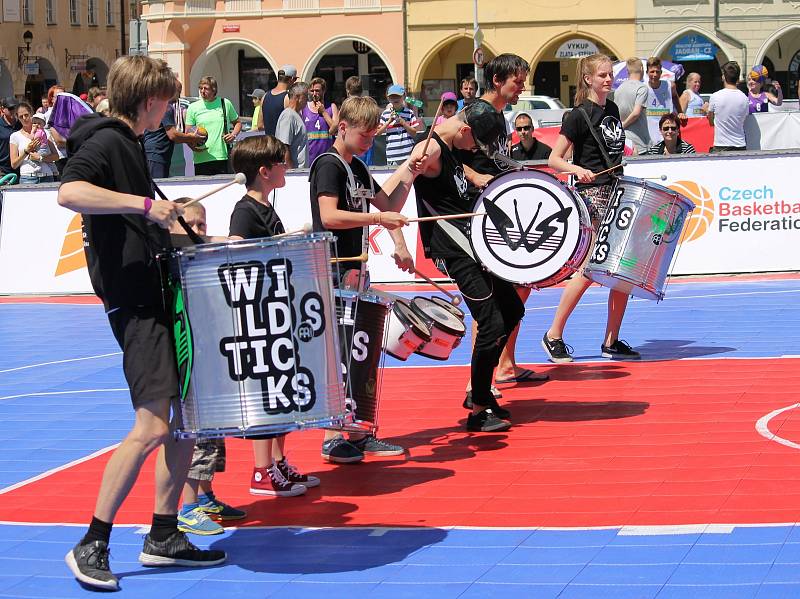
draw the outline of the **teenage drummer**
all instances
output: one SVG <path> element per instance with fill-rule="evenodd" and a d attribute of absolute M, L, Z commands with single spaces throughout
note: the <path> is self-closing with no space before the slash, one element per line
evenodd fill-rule
<path fill-rule="evenodd" d="M 578 59 L 577 70 L 578 85 L 575 100 L 575 108 L 567 116 L 549 159 L 549 166 L 557 171 L 572 173 L 577 181 L 577 190 L 586 202 L 596 232 L 610 199 L 613 188 L 614 175 L 621 175 L 625 138 L 618 108 L 608 97 L 613 82 L 612 61 L 601 53 Z M 572 362 L 571 348 L 561 338 L 568 319 L 581 298 L 592 282 L 582 272 L 566 283 L 552 324 L 543 336 L 542 345 L 552 363 Z M 611 289 L 609 293 L 607 325 L 601 351 L 604 357 L 615 359 L 639 359 L 641 355 L 618 337 L 628 300 L 628 294 Z M 573 163 L 567 162 L 564 157 L 573 150 Z M 613 167 L 618 167 L 612 173 L 594 174 Z"/>
<path fill-rule="evenodd" d="M 474 258 L 466 235 L 468 218 L 426 223 L 420 229 L 426 256 L 433 258 L 438 268 L 455 281 L 477 323 L 477 331 L 471 359 L 472 410 L 467 419 L 466 430 L 485 432 L 501 431 L 510 428 L 509 412 L 499 406 L 491 391 L 492 375 L 507 341 L 524 314 L 524 306 L 513 285 L 488 272 Z M 454 150 L 475 151 L 476 147 L 490 155 L 506 131 L 505 120 L 489 102 L 477 100 L 436 128 L 427 151 L 428 157 L 421 176 L 416 179 L 415 184 L 419 213 L 426 216 L 433 212 L 439 215 L 463 214 L 470 211 L 472 203 L 468 195 L 463 166 Z M 426 150 L 424 142 L 417 145 L 411 155 L 412 160 L 422 158 Z"/>
<path fill-rule="evenodd" d="M 389 231 L 395 246 L 393 257 L 398 267 L 409 272 L 413 271 L 413 260 L 407 248 L 400 228 L 407 223 L 407 218 L 398 212 L 402 208 L 420 166 L 419 162 L 404 161 L 382 187 L 374 181 L 365 165 L 356 156 L 364 154 L 371 146 L 379 124 L 381 110 L 371 97 L 350 97 L 345 100 L 340 108 L 336 139 L 331 150 L 319 156 L 312 165 L 310 177 L 310 195 L 314 231 L 334 231 L 336 235 L 336 250 L 339 257 L 357 257 L 363 253 L 369 225 L 381 225 Z M 365 455 L 388 456 L 404 455 L 405 451 L 403 447 L 377 439 L 374 435 L 350 434 L 350 441 L 345 440 L 341 432 L 326 430 L 321 453 L 325 460 L 340 463 L 348 463 L 362 461 Z M 335 264 L 333 274 L 335 286 L 350 278 L 347 272 L 360 271 L 363 262 L 345 261 Z M 348 171 L 353 174 L 355 189 L 350 189 Z M 369 212 L 369 205 L 377 207 L 381 212 Z"/>

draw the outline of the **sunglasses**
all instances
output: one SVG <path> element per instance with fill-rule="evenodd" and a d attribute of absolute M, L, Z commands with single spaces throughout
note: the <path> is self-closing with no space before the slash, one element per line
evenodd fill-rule
<path fill-rule="evenodd" d="M 518 126 L 520 127 L 516 127 L 516 131 L 519 132 L 523 132 L 530 131 L 532 128 L 532 126 Z"/>
<path fill-rule="evenodd" d="M 677 131 L 679 127 L 675 126 L 663 126 L 661 130 L 664 131 Z"/>

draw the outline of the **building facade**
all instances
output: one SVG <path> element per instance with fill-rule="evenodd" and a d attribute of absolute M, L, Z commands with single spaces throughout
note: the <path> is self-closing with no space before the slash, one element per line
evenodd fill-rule
<path fill-rule="evenodd" d="M 247 95 L 255 88 L 269 89 L 275 85 L 277 69 L 286 64 L 296 65 L 300 79 L 308 81 L 315 76 L 324 77 L 328 84 L 327 101 L 344 99 L 344 81 L 353 74 L 361 77 L 365 93 L 382 101 L 387 85 L 404 80 L 403 43 L 403 6 L 400 0 L 151 0 L 144 2 L 143 19 L 148 23 L 148 51 L 150 56 L 163 58 L 182 79 L 185 96 L 196 96 L 199 78 L 209 75 L 216 78 L 219 85 L 219 95 L 228 98 L 244 116 L 252 115 L 252 105 Z"/>
<path fill-rule="evenodd" d="M 0 96 L 26 97 L 36 104 L 51 85 L 58 83 L 71 92 L 82 93 L 93 85 L 105 85 L 107 74 L 111 64 L 123 51 L 127 53 L 128 43 L 125 33 L 129 11 L 126 0 L 32 0 L 4 0 L 0 24 Z"/>
<path fill-rule="evenodd" d="M 598 51 L 623 60 L 634 52 L 635 41 L 635 0 L 618 0 L 614 2 L 546 0 L 531 2 L 493 2 L 479 0 L 477 18 L 482 32 L 484 56 L 487 61 L 501 53 L 515 53 L 526 59 L 532 66 L 528 92 L 560 98 L 567 105 L 574 96 L 577 56 Z M 435 108 L 440 91 L 455 90 L 462 78 L 474 70 L 473 59 L 474 4 L 472 0 L 408 0 L 407 5 L 409 83 L 412 89 L 421 90 L 430 110 Z"/>
<path fill-rule="evenodd" d="M 800 2 L 796 0 L 775 0 L 757 1 L 735 0 L 637 0 L 636 35 L 636 50 L 641 57 L 655 56 L 681 63 L 687 73 L 694 71 L 703 75 L 702 92 L 712 92 L 721 87 L 719 66 L 730 60 L 736 61 L 741 65 L 743 79 L 752 65 L 761 64 L 767 67 L 771 77 L 780 81 L 786 97 L 797 98 L 798 72 L 800 68 Z M 682 59 L 688 49 L 691 60 Z M 692 46 L 701 52 L 692 53 Z"/>

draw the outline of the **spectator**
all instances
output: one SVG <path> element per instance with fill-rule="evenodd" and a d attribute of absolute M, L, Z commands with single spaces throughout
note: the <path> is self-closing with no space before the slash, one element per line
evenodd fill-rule
<path fill-rule="evenodd" d="M 66 137 L 62 136 L 52 125 L 51 120 L 52 113 L 55 105 L 57 95 L 66 91 L 64 87 L 57 84 L 50 87 L 47 94 L 49 109 L 45 112 L 46 126 L 49 135 L 55 143 L 57 151 L 59 157 L 56 163 L 59 172 L 63 172 L 63 169 L 66 163 Z"/>
<path fill-rule="evenodd" d="M 238 114 L 230 101 L 217 96 L 218 87 L 215 78 L 206 76 L 200 79 L 199 90 L 201 98 L 188 106 L 185 121 L 187 125 L 195 127 L 194 132 L 205 139 L 205 143 L 193 147 L 195 170 L 195 175 L 212 175 L 229 173 L 229 148 L 242 128 Z"/>
<path fill-rule="evenodd" d="M 4 176 L 11 173 L 19 174 L 17 170 L 12 168 L 10 158 L 10 138 L 12 134 L 20 129 L 21 125 L 17 119 L 15 112 L 18 104 L 16 100 L 12 97 L 0 99 L 0 177 Z"/>
<path fill-rule="evenodd" d="M 518 161 L 543 160 L 547 160 L 553 148 L 536 139 L 533 135 L 534 127 L 532 118 L 527 112 L 519 112 L 514 119 L 514 127 L 521 141 L 511 147 L 511 158 Z"/>
<path fill-rule="evenodd" d="M 783 102 L 783 94 L 780 84 L 777 80 L 771 82 L 774 89 L 774 93 L 762 90 L 769 74 L 767 68 L 762 65 L 755 65 L 751 69 L 748 75 L 747 85 L 748 91 L 748 103 L 749 113 L 767 112 L 770 103 L 779 107 Z"/>
<path fill-rule="evenodd" d="M 150 173 L 153 178 L 168 178 L 170 174 L 170 167 L 175 143 L 185 143 L 192 147 L 201 144 L 204 139 L 195 133 L 185 133 L 176 126 L 176 108 L 180 110 L 179 100 L 182 88 L 182 84 L 178 81 L 177 95 L 168 106 L 163 117 L 159 128 L 152 131 L 145 129 L 144 134 L 144 148 Z"/>
<path fill-rule="evenodd" d="M 686 84 L 686 88 L 680 98 L 681 111 L 688 116 L 701 116 L 707 113 L 708 107 L 708 103 L 703 101 L 702 97 L 698 94 L 701 86 L 701 77 L 698 73 L 692 72 L 687 77 Z"/>
<path fill-rule="evenodd" d="M 345 83 L 345 87 L 347 98 L 354 97 L 360 97 L 363 92 L 363 88 L 360 76 L 350 76 Z M 374 150 L 374 139 L 371 141 L 369 149 L 364 153 L 357 156 L 366 166 L 372 166 L 374 162 L 373 158 Z"/>
<path fill-rule="evenodd" d="M 305 168 L 309 166 L 308 155 L 306 126 L 301 115 L 308 102 L 308 95 L 309 85 L 303 82 L 293 84 L 288 93 L 288 105 L 280 115 L 277 123 L 275 136 L 289 147 L 289 161 L 288 168 Z"/>
<path fill-rule="evenodd" d="M 16 109 L 16 115 L 21 128 L 13 133 L 9 140 L 10 161 L 12 168 L 20 170 L 20 184 L 33 184 L 51 182 L 55 181 L 56 171 L 52 164 L 58 157 L 54 144 L 47 136 L 43 128 L 43 118 L 40 114 L 37 118 L 38 122 L 34 123 L 33 118 L 34 114 L 32 106 L 26 102 L 21 102 Z"/>
<path fill-rule="evenodd" d="M 674 81 L 661 80 L 662 70 L 662 66 L 661 59 L 657 57 L 650 57 L 647 61 L 648 87 L 648 116 L 660 116 L 664 114 L 680 110 L 680 102 Z M 685 115 L 682 111 L 678 117 L 685 120 Z"/>
<path fill-rule="evenodd" d="M 41 105 L 36 111 L 37 114 L 43 114 L 47 112 L 50 106 L 47 96 L 42 96 L 41 100 Z"/>
<path fill-rule="evenodd" d="M 614 94 L 614 102 L 618 105 L 623 128 L 626 134 L 626 139 L 630 139 L 638 153 L 644 153 L 651 143 L 647 119 L 647 110 L 649 94 L 647 85 L 642 82 L 644 72 L 641 59 L 637 57 L 631 57 L 626 62 L 629 78 L 618 87 Z"/>
<path fill-rule="evenodd" d="M 291 65 L 283 65 L 277 73 L 277 84 L 269 93 L 265 94 L 261 107 L 262 116 L 264 128 L 264 132 L 269 135 L 275 135 L 278 120 L 283 110 L 288 107 L 288 100 L 287 96 L 288 90 L 297 80 L 297 70 L 295 66 Z"/>
<path fill-rule="evenodd" d="M 458 101 L 457 108 L 459 111 L 466 105 L 470 104 L 475 101 L 477 94 L 477 88 L 478 90 L 477 82 L 474 77 L 470 75 L 462 79 L 460 88 L 462 99 Z"/>
<path fill-rule="evenodd" d="M 387 96 L 389 103 L 381 115 L 380 122 L 376 135 L 386 134 L 386 153 L 387 163 L 390 167 L 399 165 L 408 158 L 414 145 L 414 137 L 424 128 L 411 109 L 404 103 L 405 89 L 400 84 L 394 84 L 387 89 Z"/>
<path fill-rule="evenodd" d="M 309 88 L 309 97 L 308 102 L 302 112 L 302 116 L 307 133 L 307 146 L 308 152 L 307 163 L 309 167 L 319 155 L 329 150 L 333 144 L 333 136 L 331 132 L 335 132 L 338 122 L 338 109 L 335 104 L 325 105 L 324 99 L 326 90 L 326 83 L 323 78 L 317 77 L 312 79 Z"/>
<path fill-rule="evenodd" d="M 741 71 L 738 63 L 730 61 L 721 66 L 723 88 L 712 95 L 709 101 L 709 107 L 707 117 L 710 124 L 714 129 L 714 144 L 709 152 L 720 152 L 742 150 L 746 150 L 746 142 L 744 134 L 744 122 L 749 113 L 749 104 L 747 96 L 737 88 L 736 84 L 739 79 Z"/>
<path fill-rule="evenodd" d="M 108 116 L 110 113 L 109 101 L 107 97 L 100 102 L 99 102 L 96 109 L 96 112 L 104 116 Z"/>
<path fill-rule="evenodd" d="M 694 154 L 696 151 L 693 145 L 682 140 L 680 134 L 680 120 L 676 113 L 670 113 L 662 116 L 659 122 L 659 129 L 663 138 L 662 141 L 649 148 L 644 154 L 652 155 L 675 154 Z"/>
<path fill-rule="evenodd" d="M 453 116 L 456 112 L 458 108 L 458 104 L 456 96 L 454 92 L 444 92 L 441 97 L 442 107 L 442 111 L 440 115 L 435 121 L 434 125 L 438 125 L 442 122 Z"/>
<path fill-rule="evenodd" d="M 266 93 L 263 89 L 255 88 L 252 93 L 247 95 L 252 99 L 254 110 L 251 122 L 251 131 L 263 131 L 264 129 L 262 106 L 263 100 Z"/>
<path fill-rule="evenodd" d="M 102 100 L 106 99 L 107 95 L 106 90 L 96 86 L 90 88 L 87 93 L 87 97 L 86 101 L 92 108 L 96 113 L 98 106 Z"/>

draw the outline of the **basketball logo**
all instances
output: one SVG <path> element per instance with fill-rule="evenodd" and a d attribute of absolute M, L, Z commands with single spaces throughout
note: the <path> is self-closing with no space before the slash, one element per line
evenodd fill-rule
<path fill-rule="evenodd" d="M 713 221 L 715 213 L 715 206 L 711 195 L 706 188 L 693 181 L 677 181 L 668 187 L 674 191 L 683 195 L 695 204 L 695 209 L 687 219 L 679 243 L 694 241 L 704 235 L 709 229 Z"/>

